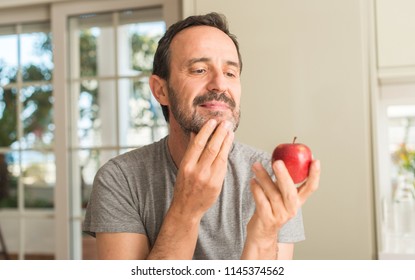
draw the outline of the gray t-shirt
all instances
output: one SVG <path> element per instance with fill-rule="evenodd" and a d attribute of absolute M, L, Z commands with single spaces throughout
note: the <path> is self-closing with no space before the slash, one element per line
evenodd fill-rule
<path fill-rule="evenodd" d="M 158 142 L 132 151 L 111 159 L 100 169 L 96 175 L 83 226 L 84 231 L 94 236 L 96 232 L 128 232 L 145 234 L 148 238 L 151 247 L 154 245 L 165 215 L 171 203 L 177 170 L 169 152 L 166 137 Z M 246 226 L 256 207 L 250 189 L 249 181 L 254 175 L 251 169 L 253 162 L 261 162 L 271 175 L 270 155 L 240 143 L 235 142 L 228 158 L 228 169 L 224 182 L 223 188 L 215 204 L 206 212 L 201 221 L 198 239 L 193 259 L 240 259 L 246 236 Z M 301 209 L 296 216 L 283 226 L 278 235 L 279 242 L 290 243 L 305 240 Z"/>

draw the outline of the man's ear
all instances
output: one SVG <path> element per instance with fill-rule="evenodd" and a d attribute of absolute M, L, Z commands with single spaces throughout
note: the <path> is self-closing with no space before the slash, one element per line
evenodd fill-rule
<path fill-rule="evenodd" d="M 154 74 L 150 76 L 149 80 L 149 84 L 153 95 L 160 104 L 168 106 L 169 104 L 168 95 L 167 84 L 166 80 L 163 79 L 158 76 Z"/>

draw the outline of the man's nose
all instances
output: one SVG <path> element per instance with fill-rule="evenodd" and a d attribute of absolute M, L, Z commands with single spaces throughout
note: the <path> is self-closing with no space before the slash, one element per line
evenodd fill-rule
<path fill-rule="evenodd" d="M 211 73 L 207 87 L 208 90 L 214 92 L 225 92 L 227 88 L 227 81 L 224 73 L 223 72 L 218 70 Z"/>

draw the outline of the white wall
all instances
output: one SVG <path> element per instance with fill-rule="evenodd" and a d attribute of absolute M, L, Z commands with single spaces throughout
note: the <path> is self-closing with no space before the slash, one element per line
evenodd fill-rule
<path fill-rule="evenodd" d="M 392 1 L 384 0 L 377 0 L 376 5 L 378 34 L 377 38 L 378 46 L 378 64 L 379 68 L 405 68 L 410 67 L 414 68 L 415 64 L 415 52 L 413 51 L 415 47 L 415 36 L 409 36 L 414 33 L 415 27 L 414 13 L 415 9 L 415 2 L 411 0 L 396 0 Z"/>
<path fill-rule="evenodd" d="M 185 15 L 206 13 L 212 11 L 224 13 L 228 18 L 231 30 L 239 38 L 244 65 L 243 74 L 242 116 L 241 125 L 237 135 L 238 140 L 271 151 L 276 144 L 291 141 L 294 136 L 311 147 L 316 158 L 321 159 L 322 173 L 320 188 L 303 208 L 307 240 L 296 246 L 295 259 L 371 259 L 376 257 L 375 226 L 372 176 L 369 90 L 368 86 L 369 76 L 367 69 L 369 64 L 367 51 L 368 37 L 367 30 L 368 20 L 363 1 L 355 0 L 334 1 L 330 0 L 261 0 L 251 1 L 229 0 L 185 0 L 183 8 Z"/>

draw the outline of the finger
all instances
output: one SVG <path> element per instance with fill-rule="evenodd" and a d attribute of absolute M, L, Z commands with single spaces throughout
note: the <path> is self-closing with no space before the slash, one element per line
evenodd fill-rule
<path fill-rule="evenodd" d="M 300 200 L 301 205 L 303 205 L 310 195 L 318 189 L 320 178 L 321 169 L 320 162 L 319 160 L 313 160 L 313 161 L 310 166 L 309 176 L 306 182 L 301 185 L 298 189 L 299 200 Z"/>
<path fill-rule="evenodd" d="M 227 138 L 232 128 L 232 122 L 224 121 L 219 124 L 206 145 L 205 149 L 204 149 L 199 162 L 205 166 L 211 166 L 212 164 L 218 156 L 222 149 L 227 147 L 226 143 Z M 227 154 L 226 156 L 226 162 L 227 160 Z"/>
<path fill-rule="evenodd" d="M 275 201 L 276 196 L 277 197 L 281 195 L 278 189 L 270 176 L 261 163 L 257 162 L 253 164 L 252 169 L 255 175 L 256 179 L 263 189 L 265 193 L 269 200 Z"/>
<path fill-rule="evenodd" d="M 282 200 L 287 210 L 290 209 L 296 210 L 299 204 L 297 190 L 295 185 L 288 171 L 285 166 L 284 162 L 280 160 L 276 160 L 272 165 L 273 170 L 275 175 L 277 179 L 277 183 L 280 193 L 281 191 Z"/>
<path fill-rule="evenodd" d="M 234 138 L 234 134 L 233 132 L 229 132 L 223 144 L 219 153 L 215 159 L 211 166 L 212 170 L 212 174 L 225 174 L 227 169 L 227 165 L 229 153 L 232 147 L 233 140 Z"/>
<path fill-rule="evenodd" d="M 252 178 L 250 182 L 251 190 L 256 206 L 256 210 L 260 216 L 263 216 L 267 214 L 265 213 L 271 213 L 269 212 L 273 210 L 272 209 L 270 205 L 270 202 L 267 197 L 262 188 L 258 182 L 255 178 Z"/>
<path fill-rule="evenodd" d="M 214 119 L 210 119 L 204 124 L 198 134 L 196 135 L 192 133 L 189 141 L 189 145 L 183 158 L 182 163 L 191 163 L 195 164 L 199 161 L 200 157 L 204 150 L 208 141 L 215 129 L 217 125 L 217 121 Z"/>

